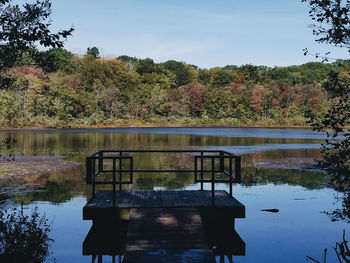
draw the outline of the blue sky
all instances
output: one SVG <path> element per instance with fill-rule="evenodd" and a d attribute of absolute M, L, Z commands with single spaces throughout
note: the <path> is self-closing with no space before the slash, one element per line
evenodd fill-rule
<path fill-rule="evenodd" d="M 58 0 L 53 2 L 53 29 L 62 29 L 73 25 L 76 30 L 64 46 L 69 50 L 78 54 L 83 54 L 88 47 L 97 46 L 105 57 L 115 57 L 123 54 L 143 58 L 149 57 L 158 62 L 174 59 L 207 68 L 231 64 L 235 65 L 248 64 L 274 66 L 282 66 L 300 64 L 317 59 L 303 55 L 302 49 L 307 47 L 310 51 L 319 52 L 332 51 L 332 56 L 339 58 L 349 58 L 346 49 L 335 48 L 325 44 L 317 44 L 311 30 L 308 26 L 312 21 L 308 16 L 308 6 L 299 0 L 128 0 Z"/>

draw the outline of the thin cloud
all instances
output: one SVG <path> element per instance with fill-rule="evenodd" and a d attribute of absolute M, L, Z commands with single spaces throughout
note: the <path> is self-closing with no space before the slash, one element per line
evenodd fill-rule
<path fill-rule="evenodd" d="M 184 58 L 202 53 L 208 52 L 213 50 L 219 48 L 219 44 L 212 41 L 205 40 L 207 41 L 201 42 L 187 41 L 183 39 L 166 39 L 152 35 L 147 34 L 136 37 L 131 37 L 123 40 L 124 43 L 128 43 L 128 46 L 123 45 L 122 50 L 127 54 L 134 54 L 142 58 L 149 57 L 154 59 L 158 61 L 162 61 L 170 59 L 180 58 L 182 57 Z"/>

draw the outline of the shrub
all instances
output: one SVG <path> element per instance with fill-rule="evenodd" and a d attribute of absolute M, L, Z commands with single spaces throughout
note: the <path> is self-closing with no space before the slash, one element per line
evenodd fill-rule
<path fill-rule="evenodd" d="M 51 227 L 47 219 L 39 214 L 37 208 L 32 211 L 31 215 L 26 215 L 22 207 L 19 209 L 15 208 L 5 211 L 0 211 L 0 262 L 16 263 L 20 262 L 27 263 L 42 263 L 50 254 L 49 248 L 52 241 L 54 241 L 48 235 L 51 229 Z"/>

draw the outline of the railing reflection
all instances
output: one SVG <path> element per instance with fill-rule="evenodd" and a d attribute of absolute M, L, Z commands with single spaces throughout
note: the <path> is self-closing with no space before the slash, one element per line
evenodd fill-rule
<path fill-rule="evenodd" d="M 92 255 L 91 263 L 103 263 L 103 259 L 104 255 L 98 254 L 100 255 Z M 105 256 L 105 258 L 108 257 L 107 258 L 111 257 L 111 261 L 108 262 L 117 263 L 122 263 L 122 261 L 123 257 L 118 255 L 119 256 L 113 255 L 112 256 Z"/>

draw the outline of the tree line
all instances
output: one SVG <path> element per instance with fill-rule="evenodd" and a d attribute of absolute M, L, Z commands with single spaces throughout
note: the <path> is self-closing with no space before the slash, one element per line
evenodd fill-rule
<path fill-rule="evenodd" d="M 305 110 L 325 111 L 329 102 L 323 84 L 331 72 L 338 72 L 342 70 L 341 62 L 330 63 L 312 62 L 300 66 L 276 67 L 256 66 L 252 65 L 216 67 L 209 69 L 202 69 L 194 65 L 172 60 L 157 64 L 151 58 L 141 59 L 124 55 L 112 59 L 100 58 L 98 48 L 89 48 L 84 56 L 75 55 L 62 48 L 53 48 L 46 51 L 29 52 L 21 56 L 12 67 L 0 72 L 0 126 L 5 127 L 40 126 L 49 127 L 74 127 L 96 125 L 140 125 L 144 124 L 219 125 L 306 125 Z"/>

